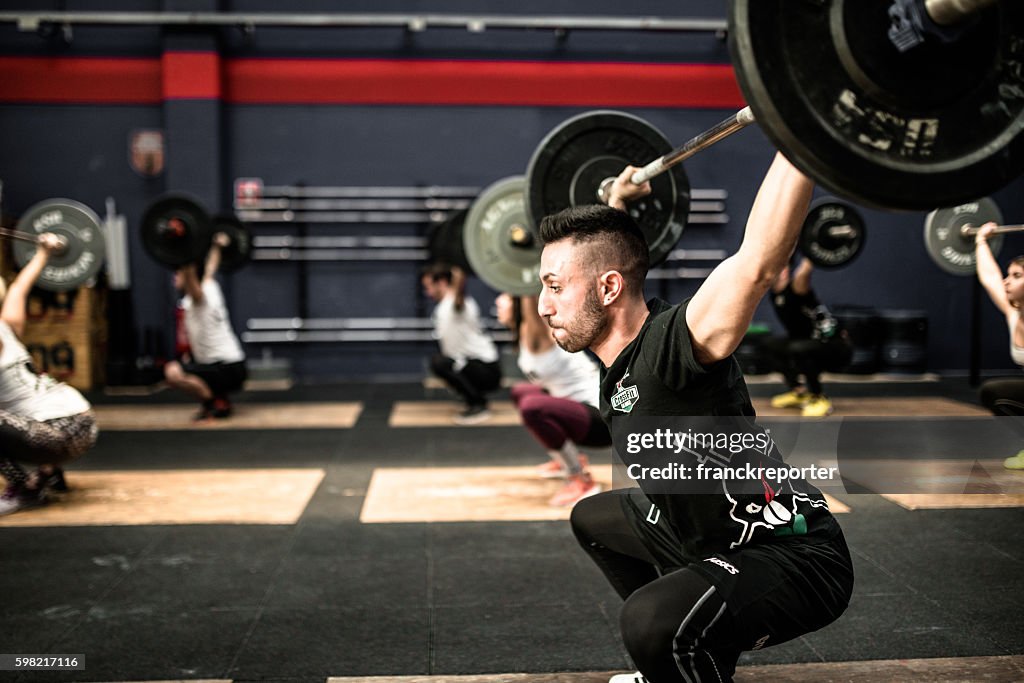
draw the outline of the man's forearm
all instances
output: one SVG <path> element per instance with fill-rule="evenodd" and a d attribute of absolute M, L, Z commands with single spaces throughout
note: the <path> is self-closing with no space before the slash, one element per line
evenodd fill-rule
<path fill-rule="evenodd" d="M 787 264 L 796 244 L 804 220 L 806 216 L 813 189 L 813 182 L 792 165 L 781 154 L 777 154 L 757 194 L 747 224 L 743 241 L 740 248 L 743 263 L 754 269 L 758 277 L 771 279 Z"/>

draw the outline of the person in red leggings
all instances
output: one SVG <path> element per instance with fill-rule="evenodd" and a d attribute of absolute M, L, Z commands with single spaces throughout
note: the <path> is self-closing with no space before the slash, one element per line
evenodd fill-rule
<path fill-rule="evenodd" d="M 516 332 L 518 347 L 517 364 L 529 381 L 514 385 L 511 389 L 511 396 L 527 429 L 548 452 L 550 460 L 538 468 L 539 474 L 547 478 L 565 477 L 567 484 L 549 500 L 551 505 L 560 507 L 571 506 L 581 499 L 599 492 L 600 488 L 591 475 L 587 456 L 579 452 L 578 447 L 606 447 L 611 445 L 611 438 L 596 406 L 599 398 L 599 372 L 595 363 L 584 354 L 569 354 L 556 345 L 547 324 L 538 315 L 536 297 L 515 298 L 502 293 L 496 301 L 499 322 Z"/>

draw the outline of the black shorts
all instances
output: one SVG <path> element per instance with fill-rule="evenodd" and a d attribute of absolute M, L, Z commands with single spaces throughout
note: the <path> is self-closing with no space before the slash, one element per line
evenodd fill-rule
<path fill-rule="evenodd" d="M 181 364 L 185 373 L 197 376 L 203 380 L 214 394 L 222 395 L 235 392 L 241 389 L 247 377 L 247 371 L 245 361 L 230 363 L 217 363 L 209 364 L 187 363 Z"/>
<path fill-rule="evenodd" d="M 733 642 L 727 644 L 738 650 L 750 650 L 781 643 L 821 628 L 837 619 L 848 606 L 853 586 L 852 561 L 844 538 L 837 526 L 834 535 L 789 537 L 769 543 L 748 544 L 730 551 L 699 558 L 686 557 L 681 550 L 682 544 L 664 516 L 650 513 L 652 504 L 640 489 L 631 489 L 619 496 L 624 513 L 645 546 L 654 558 L 662 576 L 653 583 L 664 582 L 670 592 L 675 581 L 685 581 L 685 573 L 695 572 L 712 584 L 724 600 L 731 617 L 729 634 L 716 634 Z"/>

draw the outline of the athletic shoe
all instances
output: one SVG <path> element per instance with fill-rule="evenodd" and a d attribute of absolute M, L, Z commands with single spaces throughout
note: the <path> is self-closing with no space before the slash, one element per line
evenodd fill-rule
<path fill-rule="evenodd" d="M 213 415 L 213 400 L 203 401 L 198 412 L 192 417 L 193 421 L 198 422 L 212 419 Z"/>
<path fill-rule="evenodd" d="M 570 477 L 566 484 L 549 500 L 549 505 L 556 507 L 570 507 L 582 499 L 596 494 L 601 491 L 601 486 L 595 482 L 589 473 L 584 472 Z"/>
<path fill-rule="evenodd" d="M 609 680 L 609 683 L 650 683 L 639 671 L 632 674 L 620 674 L 612 676 Z"/>
<path fill-rule="evenodd" d="M 810 397 L 808 401 L 803 405 L 802 412 L 802 417 L 824 417 L 830 415 L 833 411 L 832 403 L 828 398 L 823 395 L 815 395 Z"/>
<path fill-rule="evenodd" d="M 226 418 L 230 416 L 232 411 L 232 407 L 230 401 L 225 397 L 214 397 L 212 404 L 211 413 L 212 417 L 220 419 Z"/>
<path fill-rule="evenodd" d="M 483 422 L 490 418 L 491 414 L 486 405 L 479 406 L 470 406 L 466 408 L 454 417 L 453 420 L 456 424 L 463 425 L 471 425 Z"/>
<path fill-rule="evenodd" d="M 25 509 L 41 506 L 46 503 L 45 492 L 41 489 L 29 489 L 19 485 L 7 485 L 7 487 L 0 496 L 0 515 L 7 515 Z"/>
<path fill-rule="evenodd" d="M 547 479 L 563 479 L 567 477 L 568 473 L 563 463 L 559 460 L 552 459 L 541 465 L 537 466 L 535 471 L 539 477 Z M 581 453 L 578 457 L 581 467 L 586 470 L 589 465 L 589 458 Z"/>
<path fill-rule="evenodd" d="M 802 407 L 810 398 L 809 394 L 802 391 L 792 390 L 772 397 L 770 404 L 773 408 L 795 408 Z"/>
<path fill-rule="evenodd" d="M 1004 460 L 1004 467 L 1007 469 L 1020 470 L 1024 470 L 1024 449 L 1015 455 Z"/>
<path fill-rule="evenodd" d="M 55 466 L 50 474 L 46 474 L 42 472 L 36 472 L 40 487 L 52 492 L 61 493 L 65 493 L 70 490 L 66 482 L 63 469 Z"/>

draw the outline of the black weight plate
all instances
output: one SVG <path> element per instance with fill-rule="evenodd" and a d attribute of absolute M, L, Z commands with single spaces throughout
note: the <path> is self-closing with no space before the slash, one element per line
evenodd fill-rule
<path fill-rule="evenodd" d="M 52 254 L 36 283 L 39 287 L 52 291 L 66 291 L 76 289 L 86 283 L 97 275 L 104 261 L 106 245 L 99 217 L 87 206 L 71 199 L 51 199 L 36 204 L 29 208 L 18 222 L 16 230 L 34 236 L 49 232 L 63 237 L 68 244 L 61 253 Z M 31 259 L 37 248 L 36 244 L 23 240 L 16 240 L 13 245 L 15 260 L 21 267 Z"/>
<path fill-rule="evenodd" d="M 672 146 L 662 133 L 642 119 L 623 112 L 600 110 L 582 114 L 569 119 L 551 131 L 537 147 L 530 161 L 526 175 L 526 195 L 525 206 L 528 219 L 535 229 L 543 217 L 573 206 L 601 203 L 596 193 L 605 178 L 618 176 L 627 165 L 642 166 L 672 151 Z M 689 213 L 690 187 L 683 168 L 680 164 L 651 179 L 652 193 L 627 208 L 647 238 L 651 265 L 661 263 L 676 245 L 685 227 Z"/>
<path fill-rule="evenodd" d="M 223 232 L 227 234 L 230 239 L 229 245 L 221 250 L 221 258 L 220 271 L 228 273 L 236 271 L 248 264 L 251 256 L 251 236 L 249 231 L 237 217 L 225 214 L 213 217 L 213 233 Z"/>
<path fill-rule="evenodd" d="M 470 208 L 463 231 L 464 251 L 476 275 L 499 292 L 506 292 L 515 296 L 534 296 L 540 293 L 539 267 L 542 245 L 534 227 L 526 218 L 524 193 L 525 179 L 521 176 L 514 176 L 497 181 L 482 191 Z"/>
<path fill-rule="evenodd" d="M 152 258 L 163 265 L 175 268 L 191 263 L 196 263 L 205 258 L 213 236 L 211 219 L 201 204 L 186 195 L 170 194 L 157 199 L 145 210 L 141 224 L 143 247 Z"/>
<path fill-rule="evenodd" d="M 428 235 L 428 248 L 432 262 L 438 262 L 460 267 L 469 274 L 474 273 L 464 251 L 463 231 L 468 209 L 460 209 L 450 212 L 445 220 L 432 226 Z"/>
<path fill-rule="evenodd" d="M 929 213 L 925 221 L 924 236 L 927 253 L 938 266 L 950 274 L 964 276 L 973 276 L 976 270 L 975 236 L 964 236 L 960 229 L 968 226 L 979 227 L 988 222 L 1002 223 L 1002 215 L 997 203 L 986 197 L 953 207 L 939 209 Z M 987 239 L 993 254 L 998 254 L 1002 246 L 1003 234 L 994 234 Z"/>
<path fill-rule="evenodd" d="M 815 202 L 810 209 L 802 227 L 799 242 L 800 251 L 815 265 L 825 268 L 839 268 L 852 262 L 863 250 L 866 237 L 866 228 L 863 218 L 853 207 L 833 199 L 823 199 Z"/>
<path fill-rule="evenodd" d="M 969 201 L 1003 186 L 1024 172 L 1024 15 L 1024 2 L 1006 0 L 981 11 L 957 40 L 949 44 L 930 40 L 901 54 L 888 38 L 890 0 L 821 0 L 809 3 L 778 0 L 735 0 L 730 3 L 730 47 L 740 86 L 764 132 L 793 163 L 823 186 L 863 205 L 923 211 Z"/>

